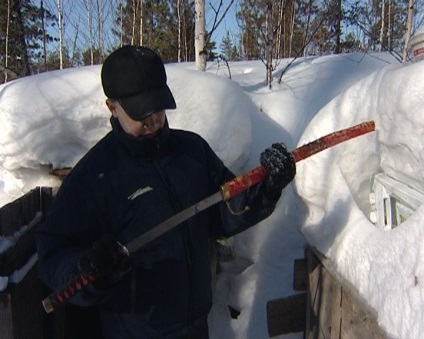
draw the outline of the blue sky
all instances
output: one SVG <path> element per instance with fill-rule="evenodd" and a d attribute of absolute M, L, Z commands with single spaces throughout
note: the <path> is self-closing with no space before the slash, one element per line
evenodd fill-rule
<path fill-rule="evenodd" d="M 225 36 L 228 30 L 233 43 L 235 43 L 239 33 L 239 29 L 237 25 L 236 18 L 236 13 L 237 9 L 236 4 L 235 2 L 228 11 L 226 15 L 218 27 L 213 34 L 212 40 L 216 42 L 216 47 L 219 52 L 219 47 L 224 36 Z M 206 11 L 206 27 L 209 31 L 212 28 L 213 18 L 215 14 L 210 6 L 210 1 L 206 5 L 205 13 Z M 212 1 L 212 5 L 215 1 Z"/>

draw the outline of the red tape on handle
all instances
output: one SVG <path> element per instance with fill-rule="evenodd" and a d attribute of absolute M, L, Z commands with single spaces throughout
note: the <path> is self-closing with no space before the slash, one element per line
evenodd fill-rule
<path fill-rule="evenodd" d="M 226 183 L 221 186 L 221 193 L 223 201 L 226 201 L 240 193 L 246 190 L 250 187 L 264 180 L 267 176 L 266 170 L 261 166 L 260 166 L 242 175 L 241 175 Z"/>

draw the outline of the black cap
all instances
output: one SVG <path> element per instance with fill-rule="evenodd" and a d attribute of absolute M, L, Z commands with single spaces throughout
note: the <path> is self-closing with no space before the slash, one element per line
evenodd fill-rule
<path fill-rule="evenodd" d="M 103 64 L 101 72 L 102 85 L 104 92 L 107 97 L 118 101 L 129 116 L 134 120 L 141 120 L 151 113 L 167 109 L 176 109 L 176 104 L 174 98 L 167 84 L 167 78 L 163 62 L 159 56 L 153 51 L 148 48 L 141 46 L 131 46 L 127 45 L 120 48 L 111 53 L 106 59 Z"/>

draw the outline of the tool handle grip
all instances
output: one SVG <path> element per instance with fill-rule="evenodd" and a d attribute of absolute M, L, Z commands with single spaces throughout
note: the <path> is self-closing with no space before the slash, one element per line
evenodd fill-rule
<path fill-rule="evenodd" d="M 292 153 L 296 162 L 300 161 L 326 149 L 348 140 L 375 130 L 375 125 L 374 121 L 369 121 L 348 128 L 331 133 L 309 143 L 301 146 L 293 150 Z M 244 191 L 250 187 L 263 181 L 267 176 L 266 170 L 261 165 L 248 172 L 237 177 L 221 186 L 221 193 L 223 201 L 226 201 Z"/>
<path fill-rule="evenodd" d="M 374 121 L 369 121 L 344 129 L 331 133 L 322 137 L 311 142 L 301 146 L 292 151 L 294 157 L 296 162 L 300 161 L 326 149 L 361 135 L 371 132 L 375 130 L 375 125 Z"/>
<path fill-rule="evenodd" d="M 42 300 L 42 304 L 46 313 L 52 313 L 56 309 L 67 302 L 74 294 L 83 290 L 90 284 L 96 281 L 100 277 L 94 274 L 88 275 L 81 272 L 75 276 L 63 286 Z M 129 256 L 129 252 L 127 248 L 123 245 L 117 241 L 117 248 L 115 261 L 115 265 L 118 265 L 124 258 Z"/>
<path fill-rule="evenodd" d="M 81 291 L 92 282 L 96 281 L 96 276 L 87 276 L 81 273 L 73 278 L 65 285 L 42 300 L 42 304 L 46 313 L 52 313 L 56 309 L 67 302 L 74 294 Z"/>
<path fill-rule="evenodd" d="M 242 192 L 246 190 L 250 187 L 261 182 L 267 177 L 267 173 L 264 167 L 258 166 L 252 170 L 237 177 L 228 182 L 223 184 L 220 189 L 221 189 L 222 200 L 226 201 Z"/>

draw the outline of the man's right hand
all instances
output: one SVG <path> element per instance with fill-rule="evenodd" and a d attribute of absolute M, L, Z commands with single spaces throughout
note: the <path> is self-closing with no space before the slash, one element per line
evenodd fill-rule
<path fill-rule="evenodd" d="M 94 243 L 92 248 L 87 251 L 79 261 L 78 266 L 82 274 L 89 276 L 93 276 L 97 279 L 94 284 L 95 287 L 107 288 L 117 283 L 122 276 L 131 270 L 131 260 L 125 247 L 118 242 L 112 235 L 104 235 L 102 238 Z"/>

